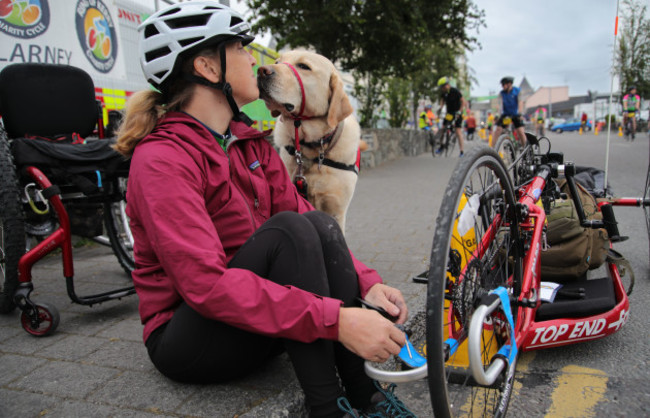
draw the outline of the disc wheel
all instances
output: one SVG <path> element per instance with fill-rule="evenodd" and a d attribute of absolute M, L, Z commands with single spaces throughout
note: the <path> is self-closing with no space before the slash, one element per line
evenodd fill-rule
<path fill-rule="evenodd" d="M 489 387 L 478 386 L 472 377 L 467 356 L 467 334 L 472 315 L 481 298 L 496 287 L 503 286 L 515 295 L 520 291 L 522 248 L 516 214 L 514 192 L 510 178 L 501 159 L 494 149 L 480 146 L 472 150 L 460 160 L 446 189 L 437 220 L 428 276 L 426 332 L 429 391 L 435 417 L 443 417 L 463 415 L 504 416 L 509 401 L 516 362 L 509 363 L 495 383 Z M 496 310 L 485 322 L 480 344 L 484 369 L 499 349 L 512 340 L 502 311 Z"/>
<path fill-rule="evenodd" d="M 135 267 L 133 252 L 133 238 L 129 224 L 129 220 L 126 214 L 126 199 L 125 201 L 127 177 L 120 177 L 115 180 L 117 193 L 120 199 L 110 202 L 104 203 L 104 226 L 112 249 L 120 264 L 126 273 L 130 276 Z"/>
<path fill-rule="evenodd" d="M 0 126 L 0 274 L 0 313 L 8 313 L 14 310 L 15 306 L 13 297 L 18 284 L 18 263 L 25 250 L 25 236 L 24 217 L 20 195 L 20 189 L 12 156 L 5 131 Z"/>
<path fill-rule="evenodd" d="M 38 317 L 37 321 L 32 321 L 31 315 L 29 315 L 23 311 L 21 315 L 21 323 L 25 331 L 34 336 L 41 337 L 52 334 L 58 326 L 60 320 L 60 316 L 58 310 L 54 306 L 43 303 L 35 304 Z"/>

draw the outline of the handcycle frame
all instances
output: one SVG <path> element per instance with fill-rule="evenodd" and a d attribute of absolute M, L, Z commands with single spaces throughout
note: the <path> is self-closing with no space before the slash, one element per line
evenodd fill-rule
<path fill-rule="evenodd" d="M 612 263 L 607 263 L 608 272 L 613 282 L 617 305 L 607 312 L 580 318 L 563 318 L 535 322 L 534 313 L 541 303 L 538 296 L 540 291 L 541 269 L 542 233 L 545 227 L 546 215 L 544 209 L 537 205 L 546 184 L 553 172 L 569 170 L 572 165 L 564 166 L 543 165 L 529 184 L 520 190 L 519 203 L 526 213 L 525 220 L 518 225 L 524 230 L 532 231 L 529 247 L 523 262 L 522 289 L 516 301 L 525 308 L 520 312 L 515 331 L 517 347 L 524 351 L 553 347 L 602 338 L 615 332 L 627 321 L 629 313 L 629 301 L 617 266 Z M 572 196 L 581 225 L 587 228 L 607 228 L 609 235 L 614 234 L 612 227 L 616 225 L 615 218 L 602 221 L 594 220 L 586 220 L 573 177 L 573 172 L 565 172 L 567 181 L 572 192 Z M 639 206 L 643 203 L 638 198 L 621 198 L 599 204 L 601 209 L 606 204 L 625 206 Z M 589 329 L 577 326 L 580 324 L 591 324 Z M 575 337 L 582 332 L 587 332 L 585 337 Z M 483 238 L 490 239 L 494 237 L 487 234 Z M 525 306 L 533 302 L 535 306 Z M 483 244 L 478 247 L 486 248 Z"/>

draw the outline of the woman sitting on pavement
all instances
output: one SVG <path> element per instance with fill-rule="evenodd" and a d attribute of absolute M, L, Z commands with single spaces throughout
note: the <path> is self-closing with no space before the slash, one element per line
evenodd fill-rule
<path fill-rule="evenodd" d="M 406 338 L 394 324 L 374 311 L 360 308 L 356 298 L 361 297 L 393 314 L 401 324 L 407 319 L 407 308 L 401 291 L 383 284 L 378 274 L 353 257 L 334 218 L 317 211 L 297 193 L 280 158 L 262 133 L 248 127 L 239 107 L 257 99 L 259 93 L 253 67 L 257 63 L 245 47 L 253 38 L 242 15 L 214 1 L 182 2 L 155 13 L 139 27 L 141 62 L 147 80 L 160 91 L 142 91 L 130 98 L 116 149 L 132 159 L 127 196 L 136 267 L 132 275 L 140 300 L 139 310 L 144 327 L 144 339 L 151 361 L 160 372 L 176 381 L 200 383 L 224 382 L 251 372 L 283 350 L 288 352 L 313 417 L 367 414 L 382 416 L 412 416 L 390 390 L 383 389 L 364 373 L 364 359 L 381 362 L 398 353 Z"/>

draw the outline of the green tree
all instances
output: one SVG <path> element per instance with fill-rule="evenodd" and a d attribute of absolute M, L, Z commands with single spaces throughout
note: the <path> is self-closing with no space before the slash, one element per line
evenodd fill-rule
<path fill-rule="evenodd" d="M 630 85 L 636 85 L 639 95 L 645 98 L 650 98 L 650 21 L 648 17 L 648 10 L 647 3 L 636 0 L 623 0 L 621 33 L 620 34 L 620 44 L 615 57 L 615 72 L 619 76 L 621 92 L 625 92 Z"/>
<path fill-rule="evenodd" d="M 385 87 L 385 83 L 383 79 L 368 73 L 355 73 L 354 95 L 359 102 L 359 122 L 360 126 L 366 128 L 374 126 L 376 119 L 375 110 L 382 104 Z"/>
<path fill-rule="evenodd" d="M 422 0 L 246 0 L 247 5 L 252 11 L 253 31 L 258 32 L 271 31 L 277 39 L 279 47 L 312 47 L 319 53 L 339 63 L 344 70 L 354 70 L 379 76 L 387 75 L 402 76 L 410 72 L 422 53 L 432 45 L 441 45 L 443 40 L 470 47 L 477 44 L 477 39 L 469 34 L 470 30 L 483 24 L 483 12 L 478 10 L 471 0 L 438 0 L 433 2 Z"/>
<path fill-rule="evenodd" d="M 386 89 L 384 95 L 389 107 L 389 122 L 391 127 L 396 128 L 401 128 L 405 126 L 409 116 L 409 103 L 411 99 L 411 82 L 405 79 L 394 77 L 389 77 L 386 82 Z"/>
<path fill-rule="evenodd" d="M 360 117 L 362 126 L 371 126 L 374 108 L 364 108 L 380 100 L 386 77 L 397 77 L 411 82 L 413 97 L 419 97 L 426 91 L 427 97 L 435 90 L 430 87 L 437 79 L 436 74 L 448 75 L 449 65 L 439 65 L 440 61 L 448 62 L 453 53 L 479 45 L 477 39 L 469 33 L 484 24 L 484 13 L 477 8 L 471 0 L 438 0 L 433 2 L 422 0 L 245 0 L 252 12 L 253 30 L 257 32 L 271 31 L 277 39 L 278 47 L 308 47 L 338 63 L 345 70 L 352 71 L 357 77 L 356 96 L 360 103 Z M 376 83 L 369 86 L 363 83 Z"/>

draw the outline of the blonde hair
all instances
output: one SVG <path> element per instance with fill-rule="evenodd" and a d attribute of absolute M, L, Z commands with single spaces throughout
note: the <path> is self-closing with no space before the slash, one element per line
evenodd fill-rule
<path fill-rule="evenodd" d="M 168 93 L 169 101 L 166 101 L 162 93 L 152 90 L 146 90 L 140 91 L 131 96 L 127 102 L 123 121 L 117 131 L 117 141 L 113 148 L 120 153 L 127 157 L 131 157 L 137 144 L 145 137 L 152 132 L 158 122 L 167 112 L 180 111 L 191 98 L 194 92 L 195 84 L 186 80 L 181 76 L 177 76 L 173 83 L 169 86 Z M 183 63 L 181 74 L 191 74 L 194 60 L 197 56 L 205 56 L 218 59 L 216 49 L 212 47 L 201 51 Z"/>

